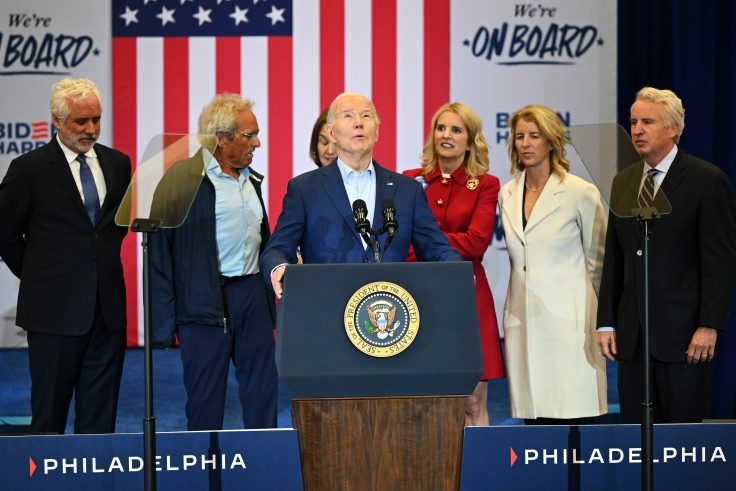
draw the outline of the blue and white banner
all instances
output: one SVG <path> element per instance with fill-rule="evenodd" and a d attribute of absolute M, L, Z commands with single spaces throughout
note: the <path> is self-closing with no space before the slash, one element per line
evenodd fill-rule
<path fill-rule="evenodd" d="M 280 490 L 302 490 L 302 478 L 296 430 L 292 429 L 157 433 L 155 465 L 158 489 L 183 491 L 209 489 L 226 490 L 257 489 Z M 0 437 L 0 472 L 3 490 L 83 490 L 144 489 L 143 434 Z"/>
<path fill-rule="evenodd" d="M 590 425 L 586 426 L 551 426 L 467 427 L 465 432 L 461 473 L 461 491 L 486 490 L 624 490 L 640 489 L 642 453 L 640 425 Z M 736 470 L 736 424 L 675 424 L 671 425 L 655 425 L 654 433 L 653 468 L 655 489 L 668 490 L 692 489 L 703 490 L 721 490 L 734 489 Z"/>

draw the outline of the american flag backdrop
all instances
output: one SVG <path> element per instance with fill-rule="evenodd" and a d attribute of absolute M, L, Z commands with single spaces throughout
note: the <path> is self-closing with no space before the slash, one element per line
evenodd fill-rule
<path fill-rule="evenodd" d="M 200 109 L 218 92 L 236 92 L 252 100 L 261 131 L 261 147 L 255 152 L 253 168 L 265 175 L 264 197 L 272 225 L 276 222 L 289 178 L 315 167 L 308 155 L 309 138 L 314 120 L 336 95 L 344 91 L 362 92 L 373 100 L 381 119 L 380 136 L 373 156 L 385 167 L 400 170 L 416 166 L 432 113 L 450 97 L 450 0 L 112 0 L 112 100 L 113 146 L 129 155 L 135 164 L 152 138 L 163 133 L 196 133 Z M 128 291 L 128 337 L 131 347 L 143 344 L 142 295 L 140 287 L 140 237 L 130 233 L 122 248 Z"/>

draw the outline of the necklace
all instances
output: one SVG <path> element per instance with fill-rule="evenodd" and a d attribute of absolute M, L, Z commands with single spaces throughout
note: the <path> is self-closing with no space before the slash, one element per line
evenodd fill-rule
<path fill-rule="evenodd" d="M 545 187 L 546 183 L 538 187 L 534 187 L 530 186 L 525 180 L 525 186 L 527 190 L 534 192 L 538 192 L 542 190 Z"/>

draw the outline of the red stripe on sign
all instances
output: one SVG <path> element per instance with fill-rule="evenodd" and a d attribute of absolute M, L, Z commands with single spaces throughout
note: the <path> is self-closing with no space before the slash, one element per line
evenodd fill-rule
<path fill-rule="evenodd" d="M 241 90 L 240 70 L 241 50 L 241 37 L 216 37 L 216 93 L 228 92 L 229 93 L 240 94 Z"/>
<path fill-rule="evenodd" d="M 163 41 L 163 53 L 164 63 L 163 80 L 164 88 L 163 92 L 164 98 L 163 115 L 164 133 L 183 134 L 189 133 L 189 48 L 188 37 L 166 37 Z"/>
<path fill-rule="evenodd" d="M 424 135 L 430 130 L 432 116 L 441 105 L 449 101 L 450 93 L 449 83 L 450 77 L 450 11 L 449 0 L 425 0 L 424 13 L 424 80 L 425 84 L 424 91 Z"/>
<path fill-rule="evenodd" d="M 345 90 L 345 47 L 344 43 L 345 35 L 345 13 L 344 0 L 320 0 L 320 112 L 328 107 L 334 98 Z"/>
<path fill-rule="evenodd" d="M 292 37 L 268 37 L 268 147 L 269 151 L 268 190 L 268 208 L 272 230 L 282 209 L 282 202 L 289 180 L 293 173 L 292 153 L 293 143 L 293 119 L 292 115 L 293 99 Z"/>
<path fill-rule="evenodd" d="M 135 169 L 137 152 L 136 136 L 137 116 L 136 108 L 137 91 L 136 74 L 137 54 L 135 38 L 127 38 L 115 37 L 112 41 L 112 57 L 114 61 L 112 65 L 112 127 L 113 147 L 130 156 L 133 169 Z M 139 346 L 138 319 L 138 298 L 137 235 L 129 232 L 122 244 L 121 256 L 126 287 L 127 341 L 127 346 Z"/>
<path fill-rule="evenodd" d="M 396 78 L 397 74 L 396 63 L 397 57 L 396 50 L 397 38 L 396 25 L 397 21 L 396 12 L 396 0 L 372 0 L 372 97 L 381 121 L 379 136 L 379 141 L 374 151 L 374 157 L 382 166 L 391 170 L 396 170 Z"/>

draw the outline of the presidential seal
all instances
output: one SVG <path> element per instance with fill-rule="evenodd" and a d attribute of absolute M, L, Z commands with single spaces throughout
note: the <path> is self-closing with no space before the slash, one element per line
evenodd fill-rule
<path fill-rule="evenodd" d="M 388 357 L 396 355 L 408 348 L 416 337 L 419 326 L 419 312 L 413 297 L 400 286 L 389 282 L 373 282 L 359 288 L 351 297 L 346 306 L 344 316 L 344 325 L 348 338 L 357 349 L 370 356 L 379 357 Z"/>

